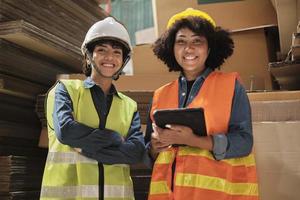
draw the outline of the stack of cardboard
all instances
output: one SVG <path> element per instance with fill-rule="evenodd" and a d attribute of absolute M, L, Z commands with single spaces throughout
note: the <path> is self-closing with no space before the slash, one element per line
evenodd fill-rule
<path fill-rule="evenodd" d="M 22 3 L 17 0 L 2 0 L 1 3 L 1 20 L 0 37 L 25 47 L 25 48 L 32 49 L 66 64 L 64 67 L 69 67 L 74 72 L 80 72 L 81 58 L 80 47 L 86 32 L 93 23 L 103 18 L 108 15 L 97 5 L 97 2 L 93 0 L 89 0 L 82 4 L 78 1 L 74 0 L 66 1 L 54 1 L 44 2 L 37 0 L 32 0 Z"/>
<path fill-rule="evenodd" d="M 300 156 L 299 158 L 300 148 L 298 142 L 300 139 L 299 131 L 300 127 L 300 91 L 284 91 L 282 92 L 275 92 L 253 93 L 248 93 L 252 108 L 254 143 L 254 149 L 256 157 L 258 176 L 260 200 L 266 200 L 270 199 L 275 200 L 280 200 L 285 199 L 296 200 L 300 196 L 300 192 L 297 187 L 300 183 Z"/>
<path fill-rule="evenodd" d="M 133 182 L 135 199 L 138 200 L 143 200 L 147 199 L 150 186 L 151 177 L 152 169 L 150 169 L 143 165 L 140 164 L 138 165 L 131 166 L 131 175 Z"/>
<path fill-rule="evenodd" d="M 41 128 L 39 119 L 35 112 L 36 96 L 47 91 L 56 81 L 56 75 L 62 73 L 75 73 L 81 71 L 81 59 L 80 46 L 86 32 L 93 23 L 103 18 L 107 15 L 102 9 L 98 7 L 97 2 L 93 0 L 88 0 L 83 4 L 75 0 L 65 1 L 45 1 L 33 0 L 22 2 L 15 0 L 1 0 L 0 23 L 0 132 L 0 156 L 1 160 L 0 169 L 0 199 L 38 199 L 41 182 L 42 173 L 46 155 L 46 149 L 38 148 L 38 144 Z"/>
<path fill-rule="evenodd" d="M 12 199 L 16 200 L 21 199 L 26 199 L 31 200 L 36 198 L 39 194 L 39 189 L 42 177 L 44 166 L 44 162 L 45 162 L 44 158 L 37 157 L 31 156 L 32 157 L 24 156 L 13 156 L 0 156 L 0 195 L 1 199 Z"/>

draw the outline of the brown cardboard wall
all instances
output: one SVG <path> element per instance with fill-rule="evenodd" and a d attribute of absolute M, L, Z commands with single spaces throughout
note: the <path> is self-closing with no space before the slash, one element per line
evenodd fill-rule
<path fill-rule="evenodd" d="M 114 83 L 119 91 L 143 91 L 148 90 L 153 91 L 165 84 L 177 79 L 178 75 L 158 74 L 148 74 L 150 75 L 143 74 L 139 74 L 141 75 L 125 76 L 120 76 L 120 79 Z"/>
<path fill-rule="evenodd" d="M 143 45 L 138 45 L 133 48 L 133 58 L 132 56 L 134 76 L 120 76 L 120 79 L 118 81 L 114 82 L 118 89 L 122 91 L 127 91 L 148 90 L 152 91 L 167 83 L 172 81 L 178 78 L 178 72 L 169 72 L 167 66 L 155 56 L 152 50 L 151 44 L 147 44 Z"/>
<path fill-rule="evenodd" d="M 252 80 L 252 90 L 271 90 L 272 88 L 270 76 L 268 69 L 268 60 L 266 38 L 263 29 L 255 29 L 251 30 L 233 33 L 232 37 L 234 41 L 235 45 L 234 53 L 222 67 L 222 71 L 229 72 L 235 71 L 239 73 L 244 84 L 246 89 L 250 89 Z M 134 75 L 147 75 L 155 74 L 163 79 L 164 79 L 164 75 L 173 75 L 175 78 L 178 73 L 171 72 L 173 73 L 168 72 L 168 68 L 154 55 L 150 44 L 134 46 L 133 61 Z M 146 89 L 150 86 L 145 85 Z M 125 78 L 128 80 L 131 78 Z"/>
<path fill-rule="evenodd" d="M 134 75 L 138 75 L 143 74 L 145 75 L 150 74 L 169 74 L 167 66 L 155 56 L 152 50 L 152 44 L 146 44 L 142 45 L 138 45 L 133 48 L 133 58 L 132 56 L 133 63 Z M 170 73 L 170 74 L 174 74 L 172 73 Z"/>
<path fill-rule="evenodd" d="M 268 59 L 266 38 L 263 29 L 255 29 L 253 30 L 232 33 L 232 37 L 235 44 L 234 53 L 221 68 L 221 70 L 226 72 L 231 71 L 235 71 L 239 73 L 244 84 L 245 88 L 249 90 L 251 87 L 251 80 L 252 82 L 252 90 L 271 90 L 272 88 L 270 74 L 268 70 Z"/>
<path fill-rule="evenodd" d="M 224 3 L 218 3 L 204 4 L 198 5 L 197 0 L 181 1 L 183 0 L 152 0 L 153 2 L 154 23 L 157 35 L 159 35 L 165 30 L 167 22 L 170 17 L 176 13 L 184 10 L 189 7 L 202 10 L 209 13 L 216 22 L 218 26 L 221 26 L 230 30 L 235 30 L 261 26 L 267 26 L 277 24 L 276 13 L 272 4 L 269 0 L 247 0 Z"/>

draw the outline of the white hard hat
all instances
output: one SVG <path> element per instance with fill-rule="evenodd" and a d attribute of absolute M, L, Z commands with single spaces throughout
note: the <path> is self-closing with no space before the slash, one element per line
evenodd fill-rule
<path fill-rule="evenodd" d="M 84 56 L 86 52 L 88 44 L 97 40 L 102 39 L 115 39 L 123 44 L 128 50 L 130 52 L 132 48 L 131 47 L 130 38 L 128 32 L 124 26 L 121 23 L 117 21 L 112 17 L 108 17 L 98 22 L 97 22 L 91 26 L 86 35 L 81 47 L 81 51 Z"/>

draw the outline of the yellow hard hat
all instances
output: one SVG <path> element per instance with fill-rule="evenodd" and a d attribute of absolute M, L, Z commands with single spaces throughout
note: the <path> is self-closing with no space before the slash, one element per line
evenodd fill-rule
<path fill-rule="evenodd" d="M 191 8 L 187 8 L 187 9 L 183 11 L 172 16 L 169 20 L 167 25 L 167 29 L 168 29 L 178 20 L 180 20 L 189 17 L 199 17 L 204 19 L 210 22 L 213 26 L 214 27 L 216 27 L 216 24 L 214 20 L 206 13 L 202 11 Z"/>

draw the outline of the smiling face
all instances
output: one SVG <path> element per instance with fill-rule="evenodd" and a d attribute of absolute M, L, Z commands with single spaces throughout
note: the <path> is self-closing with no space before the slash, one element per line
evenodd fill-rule
<path fill-rule="evenodd" d="M 188 81 L 189 80 L 195 80 L 197 76 L 199 76 L 201 73 L 205 68 L 205 62 L 208 56 L 208 43 L 206 38 L 202 36 L 196 35 L 194 32 L 187 28 L 181 28 L 176 34 L 174 46 L 174 53 L 177 63 L 182 67 L 183 71 L 184 74 Z"/>
<path fill-rule="evenodd" d="M 92 57 L 96 66 L 92 67 L 92 76 L 99 75 L 104 78 L 110 78 L 122 67 L 123 61 L 123 52 L 121 47 L 119 46 L 115 46 L 109 43 L 104 43 L 100 44 L 97 44 L 94 49 L 93 52 Z"/>

